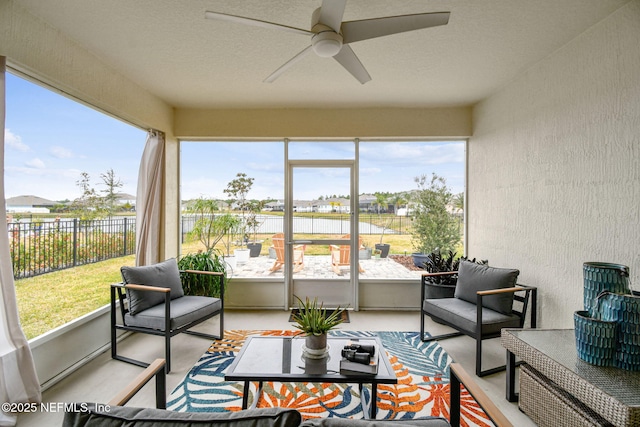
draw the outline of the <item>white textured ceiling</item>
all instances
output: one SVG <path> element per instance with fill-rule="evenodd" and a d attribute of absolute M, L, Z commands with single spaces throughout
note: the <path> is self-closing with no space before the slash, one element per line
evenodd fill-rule
<path fill-rule="evenodd" d="M 220 108 L 314 107 L 321 108 L 378 107 L 427 107 L 472 105 L 497 90 L 517 75 L 582 33 L 629 0 L 347 0 L 344 21 L 414 13 L 451 11 L 449 25 L 353 43 L 352 47 L 373 79 L 362 86 L 333 59 L 309 55 L 273 83 L 262 83 L 263 79 L 309 44 L 307 37 L 273 30 L 204 19 L 205 10 L 235 14 L 302 28 L 309 28 L 312 11 L 321 5 L 320 0 L 15 0 L 34 14 L 72 38 L 106 63 L 175 107 Z"/>

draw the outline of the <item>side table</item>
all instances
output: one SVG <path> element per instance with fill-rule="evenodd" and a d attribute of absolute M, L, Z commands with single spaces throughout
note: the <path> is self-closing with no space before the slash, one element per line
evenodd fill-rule
<path fill-rule="evenodd" d="M 604 422 L 596 425 L 607 425 L 640 427 L 640 372 L 628 371 L 613 367 L 598 367 L 583 361 L 577 356 L 574 329 L 554 330 L 530 329 L 502 329 L 501 343 L 507 350 L 507 377 L 506 398 L 510 401 L 518 401 L 518 396 L 515 392 L 515 357 L 522 359 L 524 369 L 520 376 L 526 376 L 528 381 L 533 377 L 539 390 L 555 402 L 546 405 L 543 401 L 538 403 L 547 416 L 548 411 L 562 411 L 565 407 L 573 411 L 582 408 Z M 564 413 L 550 414 L 549 419 L 563 420 Z M 521 378 L 521 404 L 524 399 L 523 378 Z"/>

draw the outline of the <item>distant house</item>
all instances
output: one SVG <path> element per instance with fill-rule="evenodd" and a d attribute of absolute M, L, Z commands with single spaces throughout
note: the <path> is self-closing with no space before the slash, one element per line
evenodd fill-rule
<path fill-rule="evenodd" d="M 57 204 L 57 202 L 32 195 L 24 195 L 13 197 L 6 199 L 6 209 L 8 213 L 49 213 L 52 207 Z"/>
<path fill-rule="evenodd" d="M 350 200 L 343 198 L 328 198 L 326 199 L 317 201 L 317 212 L 324 213 L 330 213 L 334 212 L 343 213 L 350 213 Z"/>
<path fill-rule="evenodd" d="M 136 202 L 136 196 L 126 193 L 116 193 L 117 199 L 117 204 L 121 206 L 128 205 L 129 205 L 133 208 L 135 208 Z"/>

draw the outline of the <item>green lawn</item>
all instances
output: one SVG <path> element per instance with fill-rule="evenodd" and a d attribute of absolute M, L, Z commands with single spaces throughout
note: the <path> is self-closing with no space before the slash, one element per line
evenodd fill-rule
<path fill-rule="evenodd" d="M 35 337 L 110 303 L 109 284 L 121 281 L 119 268 L 124 265 L 134 266 L 135 262 L 135 255 L 128 256 L 49 273 L 34 277 L 15 281 L 19 313 L 22 327 L 28 339 Z"/>

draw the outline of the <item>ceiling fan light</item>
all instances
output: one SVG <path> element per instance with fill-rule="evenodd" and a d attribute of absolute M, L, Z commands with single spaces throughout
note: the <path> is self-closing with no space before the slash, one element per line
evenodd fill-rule
<path fill-rule="evenodd" d="M 328 31 L 315 34 L 312 39 L 312 43 L 313 49 L 316 54 L 321 57 L 332 57 L 339 53 L 342 47 L 342 38 L 338 33 Z"/>

